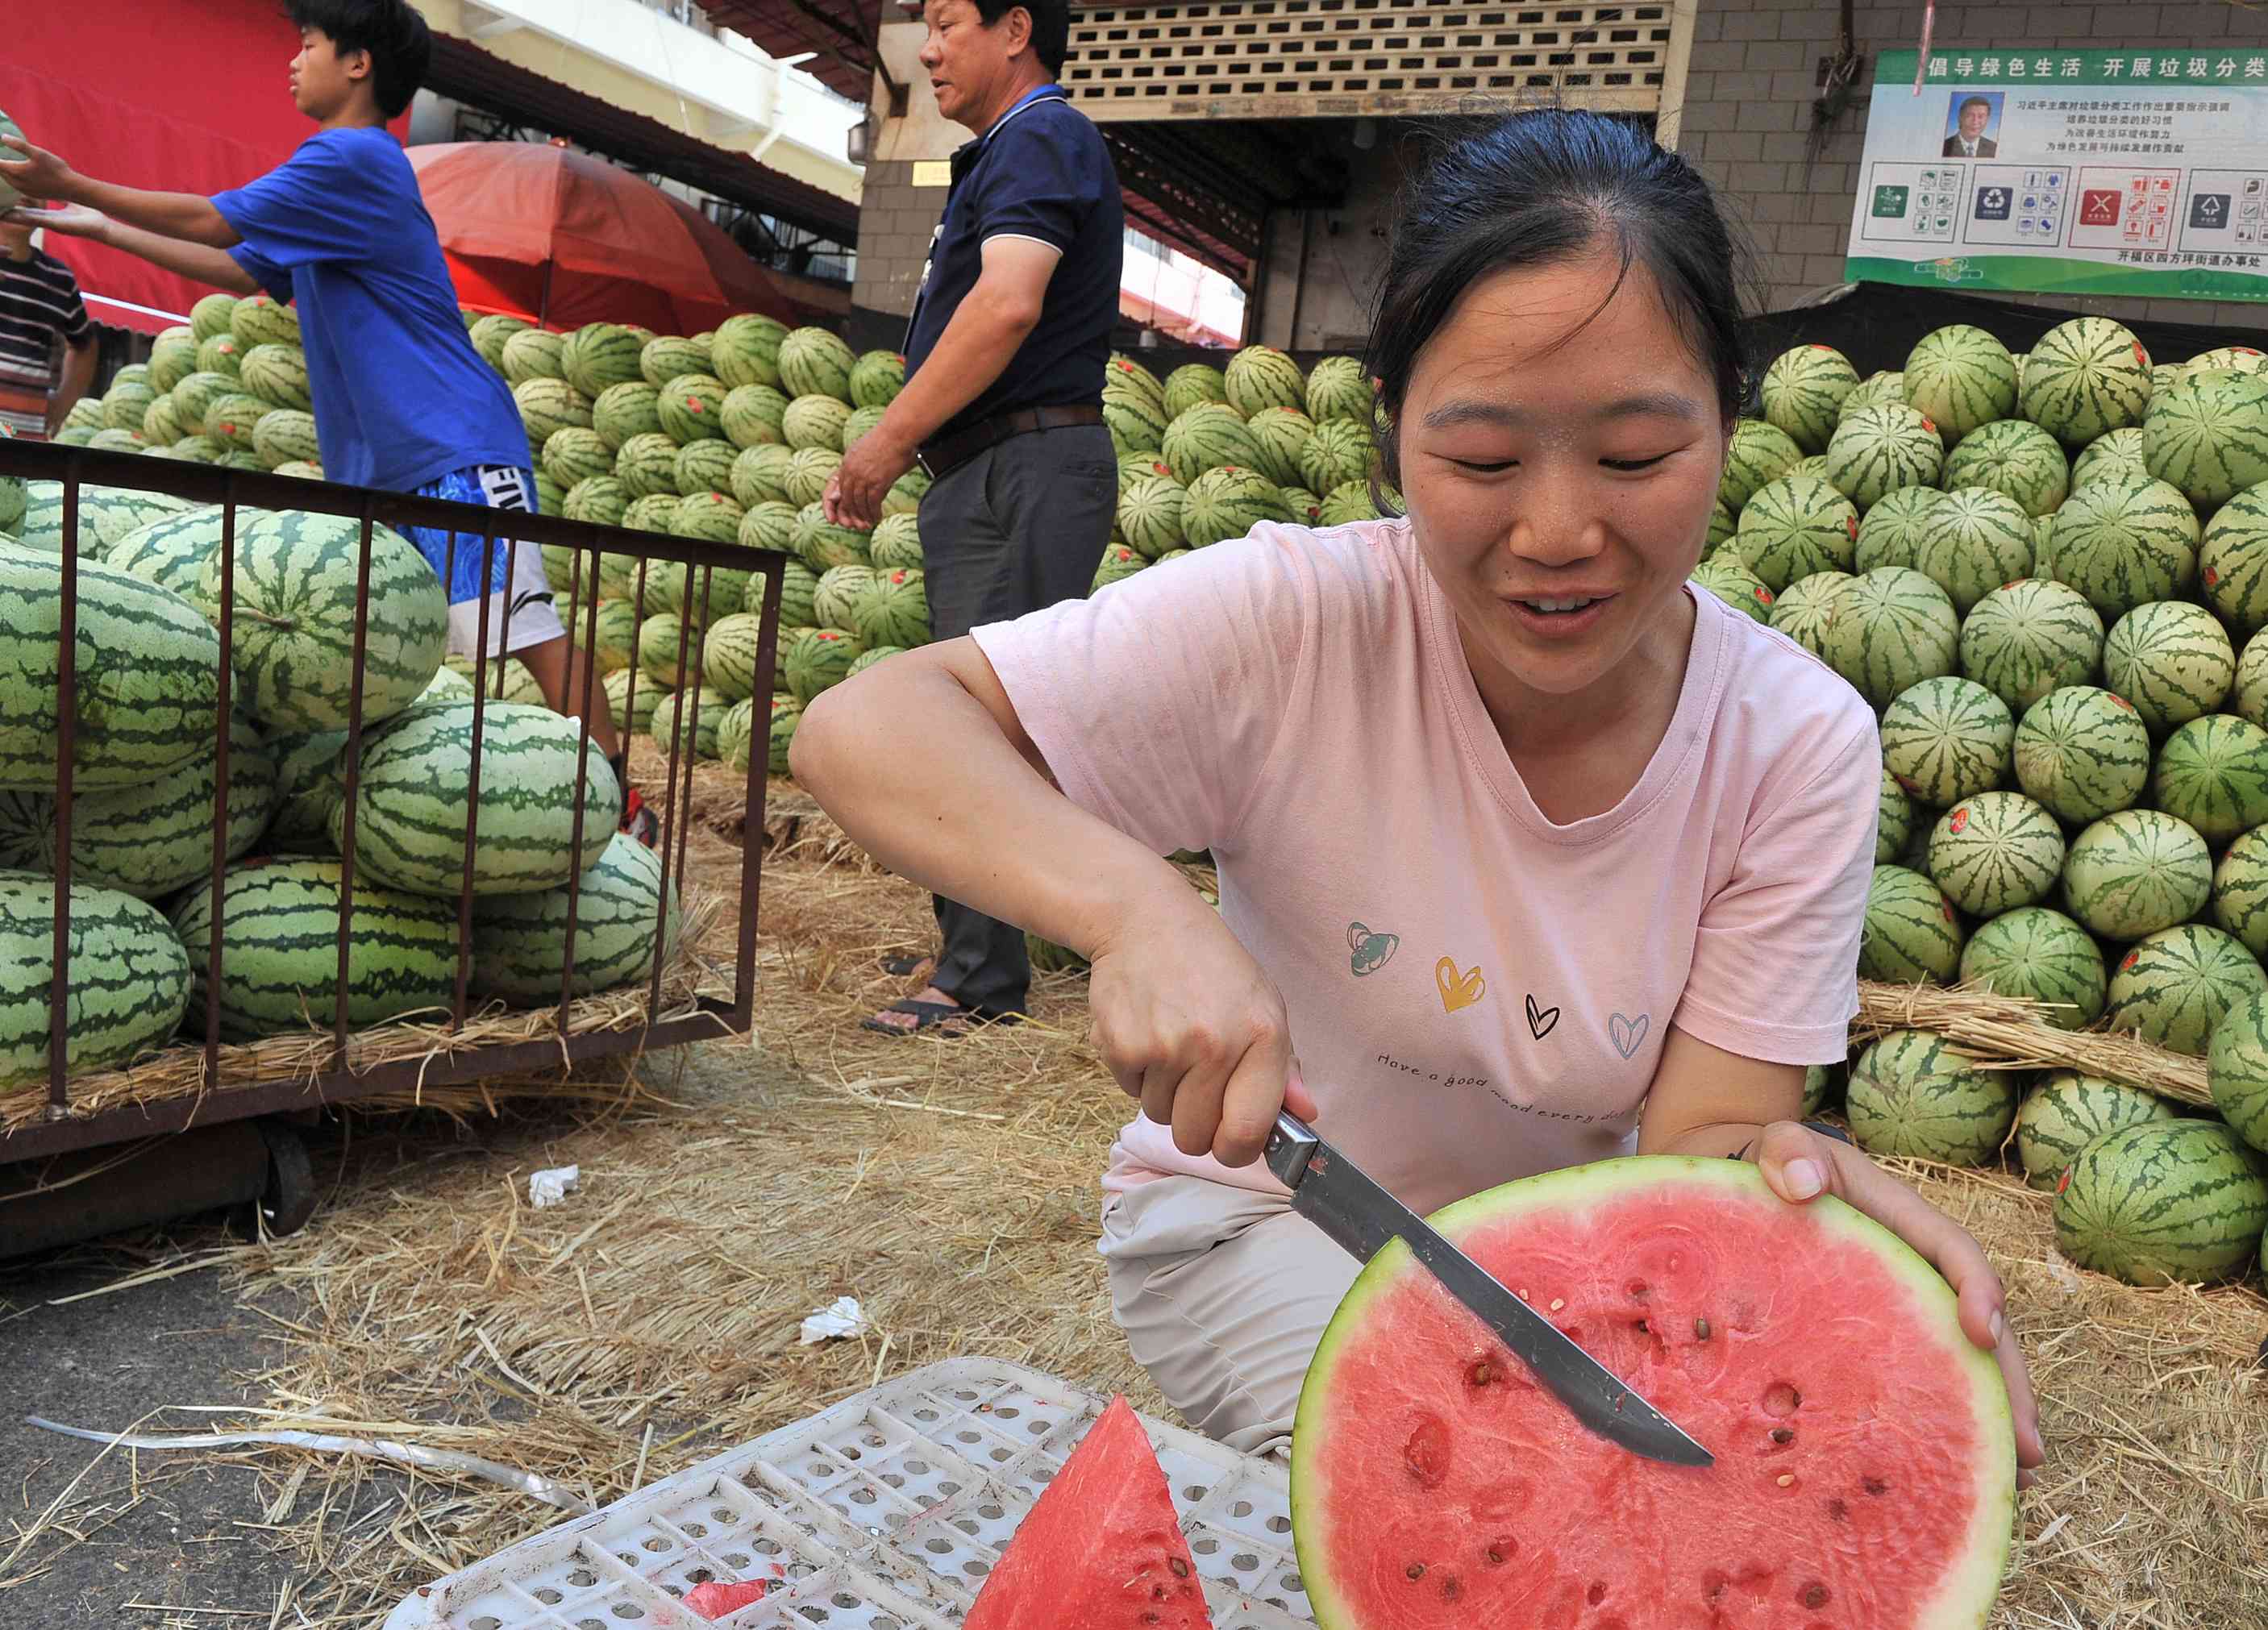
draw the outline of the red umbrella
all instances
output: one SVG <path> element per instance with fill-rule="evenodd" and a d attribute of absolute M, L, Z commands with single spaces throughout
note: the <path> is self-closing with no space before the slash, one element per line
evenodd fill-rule
<path fill-rule="evenodd" d="M 640 325 L 662 333 L 691 334 L 710 330 L 733 314 L 755 312 L 793 325 L 822 314 L 792 295 L 702 213 L 632 173 L 557 145 L 499 142 L 417 145 L 407 150 L 463 305 L 512 312 L 562 330 L 600 320 Z"/>

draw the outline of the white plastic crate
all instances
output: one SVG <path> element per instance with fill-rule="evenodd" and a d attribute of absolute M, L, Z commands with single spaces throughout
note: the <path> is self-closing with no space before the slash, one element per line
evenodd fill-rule
<path fill-rule="evenodd" d="M 961 1358 L 912 1372 L 688 1469 L 592 1514 L 538 1534 L 409 1597 L 390 1614 L 384 1630 L 689 1630 L 712 1623 L 679 1605 L 697 1583 L 764 1577 L 776 1564 L 784 1582 L 761 1601 L 717 1623 L 735 1630 L 942 1630 L 960 1624 L 1013 1531 L 1108 1401 L 1033 1369 L 990 1360 Z M 1287 1630 L 1313 1624 L 1292 1552 L 1286 1468 L 1144 1416 L 1144 1422 L 1166 1473 L 1218 1630 Z"/>

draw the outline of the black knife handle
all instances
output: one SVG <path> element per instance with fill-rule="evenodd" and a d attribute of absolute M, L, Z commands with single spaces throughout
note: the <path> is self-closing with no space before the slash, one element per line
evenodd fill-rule
<path fill-rule="evenodd" d="M 1263 1159 L 1270 1171 L 1287 1186 L 1296 1188 L 1306 1173 L 1309 1161 L 1322 1142 L 1311 1128 L 1287 1112 L 1279 1112 L 1263 1150 Z"/>

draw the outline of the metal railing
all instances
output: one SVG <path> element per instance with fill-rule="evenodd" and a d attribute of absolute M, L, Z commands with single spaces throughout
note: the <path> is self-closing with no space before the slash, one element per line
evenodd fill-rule
<path fill-rule="evenodd" d="M 55 805 L 55 913 L 46 1120 L 0 1133 L 0 1163 L 33 1158 L 184 1127 L 503 1075 L 532 1072 L 644 1049 L 748 1032 L 753 1024 L 755 945 L 768 767 L 761 738 L 753 742 L 747 776 L 736 959 L 730 1000 L 695 994 L 691 1011 L 661 1018 L 672 895 L 683 899 L 700 697 L 696 681 L 671 735 L 659 842 L 664 873 L 644 1020 L 634 1026 L 571 1032 L 583 875 L 569 880 L 557 1032 L 518 1041 L 482 1042 L 357 1067 L 350 1060 L 349 1005 L 356 862 L 355 826 L 366 722 L 363 716 L 373 526 L 446 529 L 453 568 L 458 538 L 479 538 L 484 568 L 504 549 L 507 584 L 519 549 L 549 545 L 574 550 L 576 594 L 563 621 L 582 620 L 578 777 L 590 770 L 593 706 L 608 706 L 598 659 L 598 569 L 603 555 L 636 555 L 635 604 L 644 607 L 648 571 L 658 562 L 683 565 L 688 584 L 680 609 L 680 652 L 706 616 L 718 569 L 755 572 L 762 584 L 755 697 L 772 694 L 784 554 L 185 461 L 0 439 L 0 474 L 63 483 Z M 166 494 L 222 509 L 216 618 L 221 650 L 213 748 L 216 760 L 210 939 L 206 948 L 201 1091 L 77 1113 L 66 1065 L 70 1023 L 73 784 L 80 717 L 77 688 L 81 486 L 87 484 Z M 222 1079 L 223 886 L 228 871 L 231 725 L 235 675 L 236 548 L 240 508 L 344 516 L 360 524 L 351 675 L 344 748 L 336 978 L 328 1068 L 234 1081 Z M 483 721 L 491 694 L 484 661 L 472 701 L 474 724 L 449 1031 L 461 1030 L 468 1017 Z M 627 747 L 639 674 L 634 659 L 620 728 Z M 570 852 L 582 855 L 585 800 L 578 788 Z M 492 595 L 482 600 L 476 650 L 489 650 Z M 500 695 L 505 657 L 493 669 Z"/>

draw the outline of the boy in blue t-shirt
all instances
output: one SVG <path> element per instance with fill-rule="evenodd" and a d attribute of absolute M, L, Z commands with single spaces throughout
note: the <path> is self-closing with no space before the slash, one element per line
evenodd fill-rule
<path fill-rule="evenodd" d="M 55 156 L 10 137 L 0 173 L 29 198 L 60 201 L 61 209 L 17 209 L 9 218 L 96 240 L 238 295 L 264 290 L 297 304 L 323 468 L 328 480 L 526 512 L 536 507 L 526 437 L 512 393 L 468 340 L 434 227 L 401 145 L 384 127 L 409 105 L 431 57 L 428 26 L 406 0 L 291 0 L 301 47 L 291 63 L 295 105 L 319 126 L 284 165 L 247 186 L 210 197 L 126 188 L 79 175 Z M 416 527 L 407 531 L 442 578 L 451 602 L 451 650 L 474 654 L 482 598 L 490 599 L 488 657 L 508 650 L 528 665 L 551 706 L 563 713 L 582 693 L 584 660 L 560 621 L 537 547 L 523 544 L 507 577 L 503 539 L 487 583 L 482 583 L 480 536 L 449 532 Z M 595 707 L 591 735 L 622 777 L 627 807 L 622 827 L 651 844 L 655 823 L 630 784 L 608 708 Z"/>

